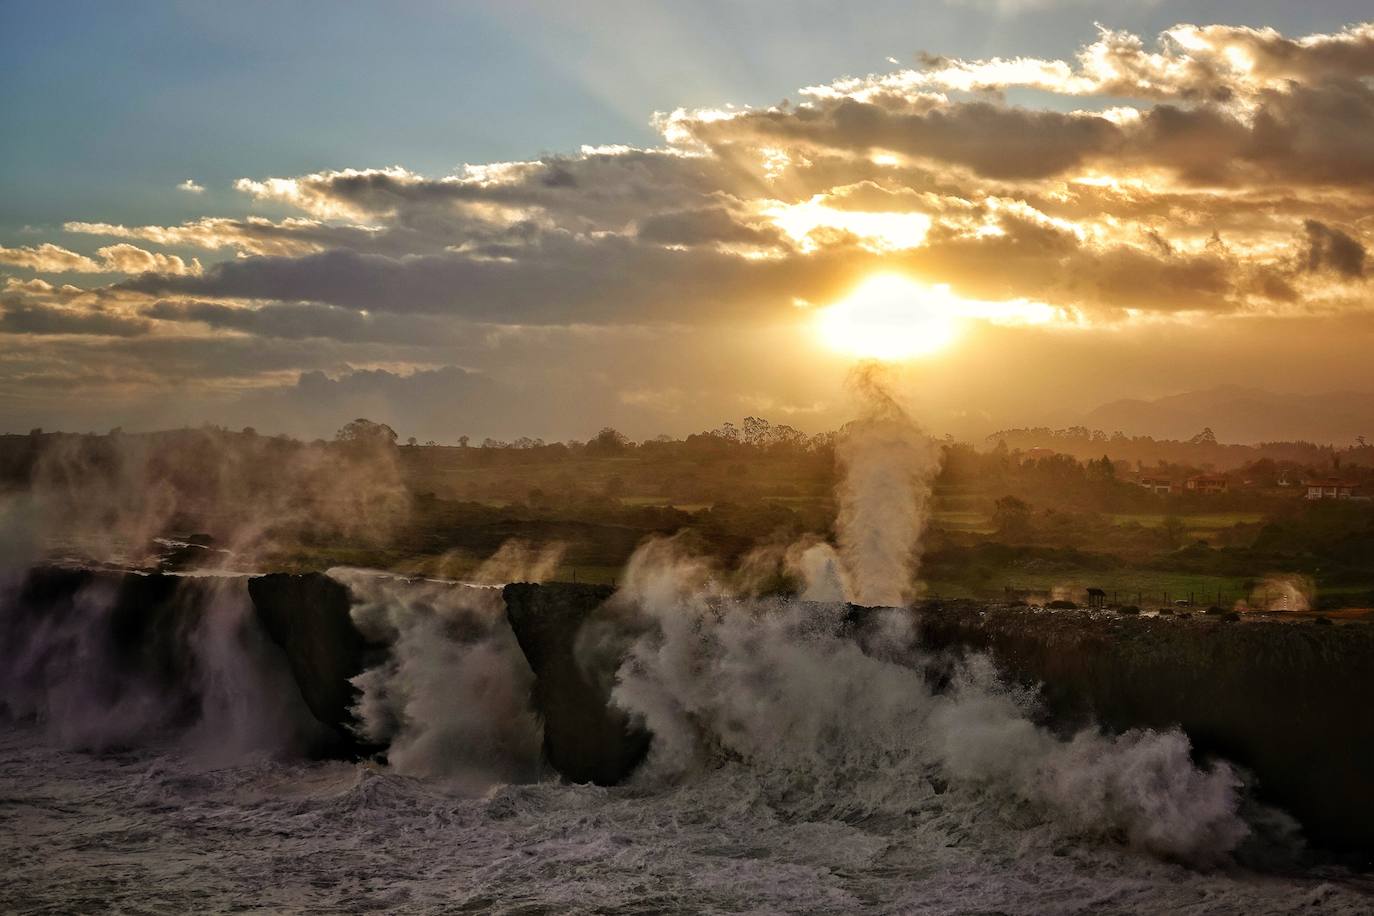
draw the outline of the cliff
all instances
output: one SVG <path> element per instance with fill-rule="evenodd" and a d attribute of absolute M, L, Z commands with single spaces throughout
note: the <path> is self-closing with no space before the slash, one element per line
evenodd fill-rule
<path fill-rule="evenodd" d="M 600 668 L 588 667 L 589 659 L 578 660 L 577 646 L 586 626 L 604 613 L 604 604 L 613 593 L 611 587 L 560 583 L 548 585 L 523 583 L 507 585 L 503 591 L 508 620 L 535 676 L 534 705 L 544 724 L 544 750 L 549 763 L 570 781 L 611 785 L 622 781 L 646 755 L 650 735 L 632 725 L 624 713 L 608 704 L 618 658 L 608 657 Z"/>

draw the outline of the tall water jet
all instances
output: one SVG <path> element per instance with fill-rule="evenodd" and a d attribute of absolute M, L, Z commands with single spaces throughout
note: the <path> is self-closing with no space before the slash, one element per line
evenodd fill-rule
<path fill-rule="evenodd" d="M 932 483 L 939 466 L 939 452 L 890 392 L 886 368 L 875 361 L 858 365 L 850 379 L 862 410 L 858 418 L 843 429 L 835 451 L 842 473 L 837 489 L 838 504 L 837 535 L 839 551 L 847 570 L 852 603 L 869 606 L 902 606 L 915 594 L 915 575 L 919 565 L 919 540 L 927 522 Z"/>

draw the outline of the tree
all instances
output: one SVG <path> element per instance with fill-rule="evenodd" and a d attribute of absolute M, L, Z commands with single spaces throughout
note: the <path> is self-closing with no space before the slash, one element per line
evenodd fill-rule
<path fill-rule="evenodd" d="M 411 447 L 415 447 L 417 444 L 417 437 L 412 436 L 407 439 L 407 446 Z"/>
<path fill-rule="evenodd" d="M 608 455 L 622 453 L 628 446 L 629 440 L 625 435 L 611 427 L 605 427 L 596 434 L 586 445 L 586 449 L 591 453 Z"/>
<path fill-rule="evenodd" d="M 740 439 L 747 444 L 755 446 L 765 444 L 769 438 L 770 430 L 770 423 L 765 419 L 751 416 L 744 418 L 739 431 Z"/>
<path fill-rule="evenodd" d="M 1008 495 L 998 499 L 994 504 L 993 521 L 999 535 L 1018 537 L 1024 536 L 1029 531 L 1032 512 L 1030 505 L 1024 501 L 1012 495 Z"/>
<path fill-rule="evenodd" d="M 358 418 L 343 426 L 336 434 L 336 441 L 364 445 L 394 445 L 398 437 L 396 432 L 388 425 L 372 421 L 365 418 Z"/>
<path fill-rule="evenodd" d="M 459 446 L 462 448 L 467 448 L 471 438 L 467 435 L 461 435 L 458 439 Z"/>
<path fill-rule="evenodd" d="M 1092 479 L 1110 482 L 1115 480 L 1116 474 L 1115 466 L 1108 456 L 1104 454 L 1100 460 L 1089 460 L 1087 464 L 1087 474 Z"/>

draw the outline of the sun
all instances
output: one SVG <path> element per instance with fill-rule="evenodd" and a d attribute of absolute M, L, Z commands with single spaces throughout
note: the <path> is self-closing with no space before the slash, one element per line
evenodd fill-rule
<path fill-rule="evenodd" d="M 815 328 L 821 340 L 832 349 L 857 357 L 893 361 L 930 355 L 950 345 L 959 336 L 960 318 L 956 301 L 947 288 L 924 285 L 897 274 L 881 274 L 869 278 L 845 298 L 822 310 L 816 315 Z"/>

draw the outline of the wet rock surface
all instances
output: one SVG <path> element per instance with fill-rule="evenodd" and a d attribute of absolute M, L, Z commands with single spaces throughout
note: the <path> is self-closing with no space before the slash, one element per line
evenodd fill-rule
<path fill-rule="evenodd" d="M 359 694 L 351 679 L 362 673 L 381 648 L 368 642 L 352 621 L 350 589 L 321 572 L 302 574 L 271 574 L 250 578 L 248 587 L 256 616 L 269 637 L 284 651 L 293 676 L 311 713 L 322 723 L 335 729 L 341 741 L 350 742 L 351 709 Z"/>
<path fill-rule="evenodd" d="M 587 636 L 609 611 L 604 607 L 614 590 L 607 586 L 562 583 L 546 585 L 520 583 L 507 585 L 503 591 L 508 620 L 536 678 L 533 694 L 535 707 L 544 723 L 544 752 L 551 765 L 570 781 L 610 786 L 624 780 L 644 758 L 651 736 L 633 725 L 622 711 L 610 705 L 610 693 L 619 656 L 587 649 Z M 579 641 L 584 649 L 579 658 Z"/>

